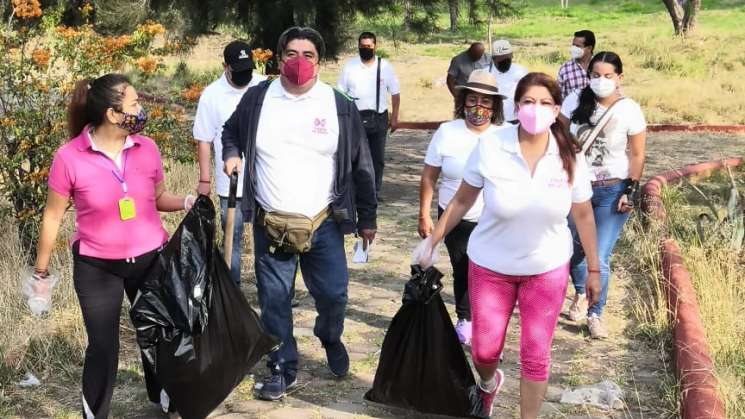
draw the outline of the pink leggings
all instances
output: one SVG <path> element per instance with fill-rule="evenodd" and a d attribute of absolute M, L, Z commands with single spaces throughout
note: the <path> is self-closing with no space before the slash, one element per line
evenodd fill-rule
<path fill-rule="evenodd" d="M 569 263 L 543 274 L 524 276 L 514 276 L 497 273 L 470 262 L 469 269 L 469 293 L 471 304 L 472 328 L 472 359 L 477 366 L 496 366 L 503 348 L 508 324 L 516 302 L 518 300 L 521 327 L 520 348 L 521 374 L 523 378 L 533 381 L 547 381 L 549 376 L 551 346 L 555 329 L 564 299 L 569 277 Z"/>

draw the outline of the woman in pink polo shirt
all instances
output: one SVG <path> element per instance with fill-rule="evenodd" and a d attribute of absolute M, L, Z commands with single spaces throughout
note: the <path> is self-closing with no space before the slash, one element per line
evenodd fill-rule
<path fill-rule="evenodd" d="M 118 368 L 119 321 L 124 292 L 132 302 L 149 267 L 168 238 L 160 219 L 159 211 L 168 212 L 189 209 L 194 203 L 194 196 L 178 196 L 166 191 L 162 163 L 157 145 L 149 138 L 138 134 L 146 125 L 147 115 L 139 102 L 137 92 L 124 75 L 108 74 L 97 79 L 78 82 L 68 108 L 68 129 L 72 138 L 56 151 L 49 176 L 49 195 L 44 213 L 34 277 L 38 279 L 48 275 L 48 264 L 68 202 L 72 199 L 76 209 L 76 231 L 72 241 L 74 263 L 73 278 L 88 336 L 83 373 L 82 396 L 83 418 L 107 418 Z M 145 376 L 150 401 L 161 402 L 161 390 L 146 366 Z"/>

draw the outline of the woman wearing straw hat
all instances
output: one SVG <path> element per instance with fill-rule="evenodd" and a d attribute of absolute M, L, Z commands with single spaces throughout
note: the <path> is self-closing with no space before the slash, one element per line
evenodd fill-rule
<path fill-rule="evenodd" d="M 442 177 L 438 190 L 438 217 L 443 212 L 461 184 L 464 167 L 469 156 L 478 143 L 480 138 L 490 134 L 503 124 L 503 96 L 499 93 L 496 78 L 486 70 L 474 70 L 465 85 L 456 86 L 457 93 L 456 100 L 455 119 L 442 124 L 434 134 L 427 151 L 420 186 L 420 208 L 418 233 L 423 238 L 429 237 L 433 229 L 433 222 L 431 216 L 431 204 L 435 187 L 440 176 Z M 457 320 L 456 329 L 461 343 L 470 345 L 471 335 L 471 318 L 468 291 L 468 268 L 469 260 L 465 250 L 471 233 L 475 227 L 483 207 L 483 202 L 480 195 L 476 202 L 459 223 L 444 239 L 453 269 L 454 286 Z"/>

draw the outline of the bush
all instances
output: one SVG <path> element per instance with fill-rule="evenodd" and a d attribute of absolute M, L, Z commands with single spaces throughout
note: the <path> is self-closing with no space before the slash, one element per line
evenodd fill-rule
<path fill-rule="evenodd" d="M 68 136 L 66 132 L 66 107 L 68 96 L 77 80 L 97 77 L 106 73 L 132 68 L 138 80 L 146 80 L 164 68 L 160 56 L 168 52 L 167 48 L 155 49 L 152 44 L 155 37 L 165 32 L 160 24 L 149 22 L 139 25 L 131 34 L 116 36 L 105 36 L 96 32 L 90 23 L 77 28 L 60 26 L 64 5 L 50 10 L 43 17 L 39 0 L 13 0 L 14 13 L 8 25 L 0 29 L 0 82 L 0 159 L 0 194 L 8 204 L 0 207 L 0 216 L 9 215 L 17 220 L 20 245 L 31 262 L 35 257 L 35 246 L 47 191 L 46 183 L 54 152 Z M 171 112 L 169 105 L 163 104 L 168 111 L 154 119 L 146 134 L 163 141 L 159 145 L 165 155 L 179 155 L 187 128 L 186 119 L 182 112 Z M 86 3 L 79 11 L 88 18 L 93 9 Z"/>

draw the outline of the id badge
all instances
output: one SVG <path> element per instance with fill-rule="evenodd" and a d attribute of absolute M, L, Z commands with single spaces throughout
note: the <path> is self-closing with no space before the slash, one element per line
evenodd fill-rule
<path fill-rule="evenodd" d="M 119 205 L 120 217 L 122 221 L 125 221 L 133 219 L 136 217 L 136 212 L 135 203 L 133 199 L 128 197 L 126 197 L 119 200 Z"/>

